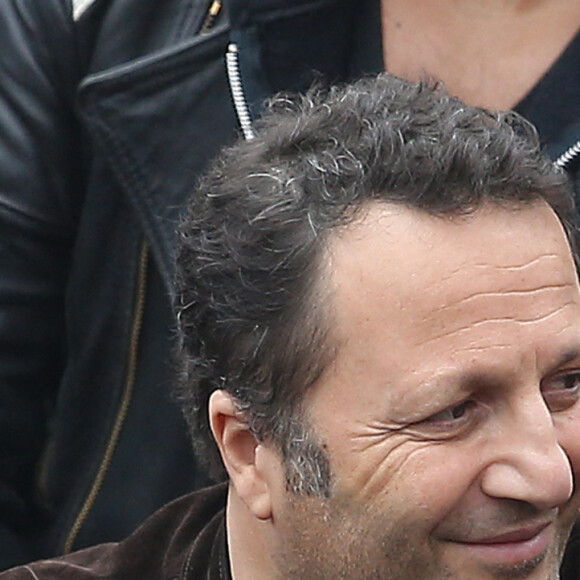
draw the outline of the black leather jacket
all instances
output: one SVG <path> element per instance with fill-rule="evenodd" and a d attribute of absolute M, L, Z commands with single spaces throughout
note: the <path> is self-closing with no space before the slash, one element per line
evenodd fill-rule
<path fill-rule="evenodd" d="M 200 171 L 214 154 L 239 131 L 224 58 L 231 41 L 240 48 L 229 75 L 233 82 L 241 70 L 240 92 L 254 116 L 262 99 L 276 90 L 301 90 L 310 84 L 316 71 L 334 82 L 381 69 L 379 0 L 225 0 L 224 5 L 214 0 L 3 0 L 0 4 L 0 428 L 0 567 L 123 537 L 162 503 L 197 486 L 203 478 L 194 462 L 179 414 L 169 395 L 174 320 L 171 311 L 173 234 L 179 212 Z M 562 155 L 580 139 L 580 131 L 567 122 L 554 139 L 554 155 Z"/>
<path fill-rule="evenodd" d="M 170 396 L 173 317 L 171 312 L 172 238 L 178 214 L 199 170 L 237 128 L 224 74 L 223 55 L 229 38 L 226 27 L 202 37 L 199 33 L 210 3 L 202 0 L 96 0 L 81 13 L 84 3 L 65 0 L 8 0 L 0 4 L 0 416 L 0 567 L 124 536 L 159 506 L 201 484 L 180 413 Z"/>

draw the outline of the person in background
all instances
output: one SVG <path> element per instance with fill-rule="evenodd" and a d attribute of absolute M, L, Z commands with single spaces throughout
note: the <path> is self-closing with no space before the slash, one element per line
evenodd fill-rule
<path fill-rule="evenodd" d="M 580 136 L 580 83 L 578 79 L 580 4 L 571 0 L 516 2 L 365 0 L 276 0 L 265 3 L 228 0 L 6 0 L 0 4 L 0 356 L 0 567 L 123 537 L 166 501 L 206 482 L 205 472 L 194 461 L 182 421 L 168 391 L 176 378 L 170 361 L 175 342 L 173 269 L 174 231 L 193 182 L 214 155 L 241 130 L 250 139 L 265 98 L 279 91 L 302 91 L 317 82 L 341 82 L 386 69 L 413 80 L 427 73 L 443 80 L 452 92 L 474 105 L 515 108 L 536 124 L 546 150 L 576 181 Z"/>

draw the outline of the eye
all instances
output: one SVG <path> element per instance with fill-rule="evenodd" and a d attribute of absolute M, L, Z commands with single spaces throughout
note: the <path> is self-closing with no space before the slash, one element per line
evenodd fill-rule
<path fill-rule="evenodd" d="M 433 414 L 409 424 L 406 431 L 420 439 L 438 441 L 442 442 L 447 441 L 451 442 L 461 440 L 475 432 L 488 415 L 489 408 L 475 397 L 471 397 L 456 402 Z"/>
<path fill-rule="evenodd" d="M 443 423 L 457 421 L 465 417 L 473 403 L 470 401 L 465 401 L 448 408 L 427 418 L 424 422 L 433 423 Z"/>
<path fill-rule="evenodd" d="M 542 393 L 547 406 L 551 412 L 556 412 L 566 410 L 575 404 L 580 397 L 580 372 L 568 372 L 546 379 L 542 384 Z"/>
<path fill-rule="evenodd" d="M 416 428 L 441 437 L 455 437 L 459 435 L 464 434 L 477 424 L 479 416 L 478 410 L 479 406 L 474 400 L 466 400 L 451 406 L 420 421 L 413 426 Z"/>

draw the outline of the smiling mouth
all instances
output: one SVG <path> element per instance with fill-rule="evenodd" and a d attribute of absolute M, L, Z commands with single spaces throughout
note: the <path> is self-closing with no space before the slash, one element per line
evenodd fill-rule
<path fill-rule="evenodd" d="M 489 537 L 457 543 L 468 549 L 473 556 L 489 565 L 511 566 L 520 564 L 527 561 L 535 561 L 539 564 L 545 557 L 549 547 L 554 538 L 554 528 L 549 522 L 539 525 L 531 526 Z"/>

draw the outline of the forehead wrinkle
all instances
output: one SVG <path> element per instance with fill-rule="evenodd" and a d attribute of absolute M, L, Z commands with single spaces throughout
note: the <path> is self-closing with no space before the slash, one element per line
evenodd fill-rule
<path fill-rule="evenodd" d="M 547 284 L 527 289 L 514 290 L 486 291 L 476 292 L 460 299 L 453 303 L 439 308 L 440 312 L 451 310 L 461 305 L 467 304 L 480 298 L 493 298 L 507 296 L 519 296 L 526 297 L 552 290 L 559 290 L 567 288 L 574 288 L 573 284 L 569 282 L 565 282 L 558 284 Z M 569 300 L 569 303 L 574 301 Z"/>
<path fill-rule="evenodd" d="M 535 266 L 545 260 L 560 260 L 561 256 L 557 253 L 553 252 L 549 252 L 517 264 L 504 265 L 498 264 L 492 264 L 488 262 L 470 262 L 470 267 L 477 269 L 489 269 L 491 268 L 499 270 L 519 272 Z M 450 271 L 449 275 L 442 277 L 442 281 L 452 277 L 456 274 L 463 272 L 464 265 L 461 265 Z"/>
<path fill-rule="evenodd" d="M 500 270 L 513 271 L 521 271 L 534 266 L 547 259 L 550 260 L 560 260 L 561 256 L 555 252 L 551 252 L 537 257 L 529 261 L 527 261 L 521 264 L 509 265 L 495 265 L 495 269 L 496 268 Z"/>
<path fill-rule="evenodd" d="M 553 366 L 558 367 L 565 365 L 574 360 L 580 358 L 580 345 L 577 347 L 572 347 L 564 353 L 564 355 L 557 359 Z M 465 352 L 480 352 L 485 351 L 490 347 L 484 346 L 471 346 L 466 348 L 465 347 Z M 568 330 L 570 326 L 569 324 L 568 327 L 558 332 L 553 336 L 558 336 L 562 334 Z M 502 348 L 505 348 L 509 345 L 502 345 Z"/>
<path fill-rule="evenodd" d="M 460 326 L 450 330 L 429 337 L 427 340 L 419 342 L 420 345 L 427 344 L 433 341 L 450 336 L 461 334 L 486 325 L 501 323 L 515 323 L 522 326 L 525 326 L 545 321 L 557 315 L 570 306 L 576 306 L 576 302 L 572 300 L 568 300 L 567 302 L 556 309 L 544 315 L 531 318 L 517 318 L 513 316 L 486 318 L 479 321 L 470 323 L 464 326 Z"/>

